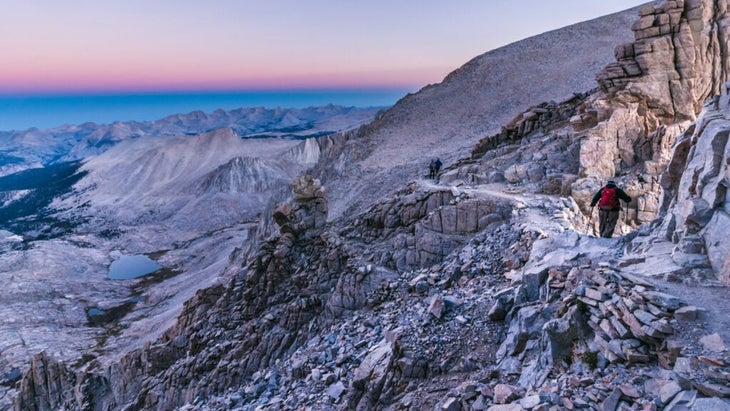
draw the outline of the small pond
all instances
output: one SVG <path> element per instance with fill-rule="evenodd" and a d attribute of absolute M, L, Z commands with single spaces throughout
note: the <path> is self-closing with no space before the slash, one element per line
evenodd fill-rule
<path fill-rule="evenodd" d="M 112 262 L 109 268 L 109 278 L 117 280 L 134 279 L 156 271 L 162 267 L 160 264 L 143 255 L 122 255 L 116 260 Z"/>
<path fill-rule="evenodd" d="M 90 317 L 104 315 L 106 314 L 106 311 L 96 308 L 90 308 L 89 310 L 88 308 L 87 315 Z"/>

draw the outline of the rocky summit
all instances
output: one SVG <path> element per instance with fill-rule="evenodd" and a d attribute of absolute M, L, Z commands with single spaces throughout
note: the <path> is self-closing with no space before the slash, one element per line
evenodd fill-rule
<path fill-rule="evenodd" d="M 596 73 L 595 87 L 516 109 L 498 129 L 482 133 L 467 151 L 452 154 L 436 181 L 415 176 L 382 195 L 352 202 L 339 195 L 349 183 L 361 193 L 383 192 L 381 176 L 398 174 L 402 169 L 369 173 L 365 166 L 375 137 L 388 134 L 402 109 L 398 104 L 361 128 L 318 139 L 319 163 L 287 184 L 291 195 L 265 212 L 254 234 L 231 253 L 222 279 L 200 289 L 184 303 L 177 318 L 156 337 L 112 355 L 101 348 L 74 361 L 64 361 L 46 352 L 36 352 L 27 367 L 3 374 L 2 385 L 13 388 L 12 406 L 19 410 L 505 410 L 730 410 L 730 301 L 730 240 L 723 235 L 730 227 L 730 144 L 730 54 L 730 3 L 726 0 L 669 0 L 634 9 L 633 41 L 616 44 L 614 60 Z M 596 238 L 597 214 L 590 206 L 591 197 L 610 177 L 633 198 L 620 215 L 615 238 Z M 430 88 L 402 105 L 431 94 Z M 455 83 L 456 73 L 440 87 Z M 465 135 L 457 144 L 474 139 Z"/>

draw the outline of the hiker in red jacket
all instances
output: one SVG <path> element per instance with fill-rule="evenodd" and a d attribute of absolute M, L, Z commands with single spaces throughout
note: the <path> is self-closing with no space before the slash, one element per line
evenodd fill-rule
<path fill-rule="evenodd" d="M 599 209 L 599 226 L 600 236 L 606 238 L 611 238 L 613 234 L 616 223 L 618 220 L 621 207 L 619 199 L 627 203 L 631 202 L 631 197 L 626 194 L 622 189 L 618 188 L 613 180 L 609 180 L 606 185 L 599 190 L 594 196 L 591 202 L 591 215 L 594 206 L 598 203 Z"/>

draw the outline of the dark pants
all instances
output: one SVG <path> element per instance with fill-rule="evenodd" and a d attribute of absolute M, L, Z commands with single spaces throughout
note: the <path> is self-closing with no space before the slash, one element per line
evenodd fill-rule
<path fill-rule="evenodd" d="M 436 179 L 438 175 L 439 169 L 439 168 L 434 167 L 430 167 L 429 170 L 429 178 L 434 179 Z"/>
<path fill-rule="evenodd" d="M 608 238 L 612 237 L 615 227 L 619 217 L 619 210 L 609 210 L 599 209 L 599 225 L 600 237 Z"/>

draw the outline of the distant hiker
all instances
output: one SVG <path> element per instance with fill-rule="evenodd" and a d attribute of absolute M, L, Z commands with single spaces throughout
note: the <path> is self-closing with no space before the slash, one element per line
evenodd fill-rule
<path fill-rule="evenodd" d="M 631 202 L 631 197 L 626 194 L 622 189 L 618 188 L 613 180 L 609 180 L 606 185 L 603 187 L 594 195 L 590 205 L 591 207 L 591 213 L 594 206 L 598 203 L 599 209 L 599 225 L 600 237 L 611 238 L 613 234 L 615 226 L 618 220 L 621 207 L 619 199 L 627 203 Z"/>
<path fill-rule="evenodd" d="M 442 163 L 439 158 L 434 158 L 436 159 L 432 159 L 429 165 L 429 178 L 433 179 L 437 179 L 438 174 L 442 165 Z"/>
<path fill-rule="evenodd" d="M 435 178 L 435 159 L 432 159 L 429 164 L 429 171 L 428 178 L 431 179 Z"/>

